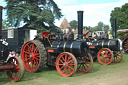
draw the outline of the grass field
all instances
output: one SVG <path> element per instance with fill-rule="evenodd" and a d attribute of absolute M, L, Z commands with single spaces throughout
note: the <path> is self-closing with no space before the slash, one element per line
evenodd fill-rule
<path fill-rule="evenodd" d="M 87 73 L 83 74 L 83 73 L 76 72 L 72 77 L 64 77 L 58 74 L 56 70 L 52 70 L 47 68 L 48 67 L 44 67 L 44 70 L 42 72 L 36 73 L 25 72 L 24 78 L 19 82 L 12 82 L 8 79 L 6 74 L 4 73 L 0 73 L 0 85 L 128 85 L 128 54 L 123 54 L 123 58 L 121 62 L 119 63 L 111 63 L 110 65 L 106 65 L 106 66 L 100 64 L 98 61 L 94 62 L 93 68 Z"/>

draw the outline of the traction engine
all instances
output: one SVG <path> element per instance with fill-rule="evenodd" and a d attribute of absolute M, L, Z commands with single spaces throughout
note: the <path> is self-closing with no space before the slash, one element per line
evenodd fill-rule
<path fill-rule="evenodd" d="M 116 63 L 120 62 L 122 59 L 123 55 L 121 50 L 120 49 L 120 44 L 119 40 L 116 39 L 116 21 L 117 20 L 113 19 L 113 39 L 109 39 L 106 37 L 107 38 L 102 37 L 104 38 L 101 37 L 100 39 L 90 41 L 89 43 L 90 53 L 93 57 L 93 59 L 95 62 L 98 58 L 98 60 L 101 64 L 106 65 L 110 64 L 111 62 Z"/>
<path fill-rule="evenodd" d="M 20 81 L 22 78 L 24 74 L 24 69 L 25 71 L 24 66 L 24 65 L 21 59 L 17 57 L 12 57 L 7 60 L 7 58 L 9 54 L 8 43 L 7 44 L 6 39 L 3 39 L 2 36 L 2 11 L 3 7 L 1 5 L 0 7 L 0 74 L 2 72 L 6 72 L 6 73 L 8 77 L 11 81 Z"/>
<path fill-rule="evenodd" d="M 27 71 L 32 72 L 37 72 L 42 70 L 43 66 L 47 65 L 50 68 L 56 68 L 59 74 L 63 76 L 70 76 L 76 72 L 76 70 L 77 70 L 82 73 L 86 73 L 87 72 L 91 69 L 93 65 L 93 61 L 92 57 L 89 53 L 88 50 L 89 48 L 86 42 L 83 38 L 83 11 L 78 11 L 78 39 L 76 40 L 75 41 L 72 33 L 66 34 L 64 35 L 62 31 L 58 28 L 56 27 L 55 29 L 59 31 L 59 35 L 52 34 L 51 32 L 43 32 L 41 37 L 36 37 L 35 40 L 29 41 L 25 43 L 22 47 L 21 54 L 22 59 L 24 63 L 24 65 Z"/>

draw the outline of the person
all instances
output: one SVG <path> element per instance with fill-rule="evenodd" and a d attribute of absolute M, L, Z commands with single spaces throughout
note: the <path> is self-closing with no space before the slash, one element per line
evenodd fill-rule
<path fill-rule="evenodd" d="M 67 29 L 69 30 L 67 34 L 68 34 L 68 40 L 74 40 L 74 33 L 73 33 L 71 28 Z"/>
<path fill-rule="evenodd" d="M 15 57 L 16 53 L 17 52 L 13 51 L 9 53 L 7 60 L 12 57 Z"/>

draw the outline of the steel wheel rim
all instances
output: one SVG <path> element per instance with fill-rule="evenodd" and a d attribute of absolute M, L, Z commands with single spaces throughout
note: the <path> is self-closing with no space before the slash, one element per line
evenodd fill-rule
<path fill-rule="evenodd" d="M 117 63 L 121 61 L 123 56 L 122 51 L 118 51 L 115 53 L 114 51 L 115 55 L 114 53 L 114 59 L 113 63 Z"/>
<path fill-rule="evenodd" d="M 84 63 L 78 63 L 78 67 L 77 70 L 82 73 L 87 73 L 92 67 L 92 61 L 90 57 L 90 56 L 87 55 L 86 57 L 79 57 L 76 59 L 80 60 L 78 59 L 82 60 L 80 59 L 84 60 Z"/>
<path fill-rule="evenodd" d="M 27 42 L 24 46 L 22 50 L 22 54 L 20 55 L 22 55 L 22 59 L 24 63 L 24 65 L 27 71 L 28 71 L 32 72 L 37 70 L 39 65 L 40 60 L 39 56 L 40 56 L 39 50 L 36 44 L 30 41 L 31 42 Z"/>
<path fill-rule="evenodd" d="M 127 50 L 128 46 L 128 38 L 126 38 L 123 42 L 122 44 L 123 48 L 124 49 L 127 54 L 128 52 L 128 48 Z"/>
<path fill-rule="evenodd" d="M 77 66 L 77 62 L 75 58 L 74 60 L 74 57 L 68 53 L 67 52 L 63 52 L 65 53 L 61 53 L 57 58 L 56 61 L 56 68 L 59 74 L 63 76 L 70 76 L 75 73 Z"/>
<path fill-rule="evenodd" d="M 19 63 L 17 59 L 13 58 L 12 58 L 8 60 L 8 63 L 16 65 L 14 66 L 16 67 L 11 70 L 6 72 L 10 80 L 14 81 L 18 81 L 19 80 L 21 75 L 21 71 Z"/>
<path fill-rule="evenodd" d="M 111 52 L 112 51 L 106 48 L 102 48 L 98 53 L 97 58 L 98 56 L 98 61 L 103 65 L 107 65 L 111 63 L 113 59 L 113 53 Z"/>

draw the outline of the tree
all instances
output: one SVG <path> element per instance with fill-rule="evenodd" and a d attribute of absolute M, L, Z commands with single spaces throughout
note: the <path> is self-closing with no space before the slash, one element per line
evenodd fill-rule
<path fill-rule="evenodd" d="M 71 27 L 71 28 L 76 30 L 78 27 L 78 22 L 75 20 L 71 20 L 73 21 L 69 21 L 71 22 L 69 23 Z"/>
<path fill-rule="evenodd" d="M 8 23 L 15 27 L 19 27 L 21 23 L 24 23 L 24 26 L 32 27 L 37 28 L 38 32 L 51 28 L 55 26 L 54 24 L 54 20 L 56 19 L 60 19 L 62 17 L 61 10 L 62 9 L 59 9 L 56 3 L 52 0 L 4 0 L 7 2 L 7 6 L 5 8 L 7 11 L 7 15 L 8 15 L 7 17 Z"/>
<path fill-rule="evenodd" d="M 111 11 L 110 18 L 111 26 L 112 28 L 112 20 L 115 19 L 116 19 L 117 23 L 116 21 L 117 25 L 116 23 L 117 30 L 120 29 L 127 29 L 128 27 L 128 3 L 125 4 L 121 6 L 123 7 L 115 7 L 114 10 Z M 124 33 L 122 34 L 118 34 L 117 33 L 118 37 L 125 35 Z"/>
<path fill-rule="evenodd" d="M 92 28 L 93 30 L 91 31 L 108 31 L 109 27 L 109 25 L 105 25 L 103 22 L 98 22 L 97 26 L 96 26 Z"/>
<path fill-rule="evenodd" d="M 92 27 L 88 26 L 83 26 L 83 29 L 86 30 L 92 31 L 93 30 Z"/>

